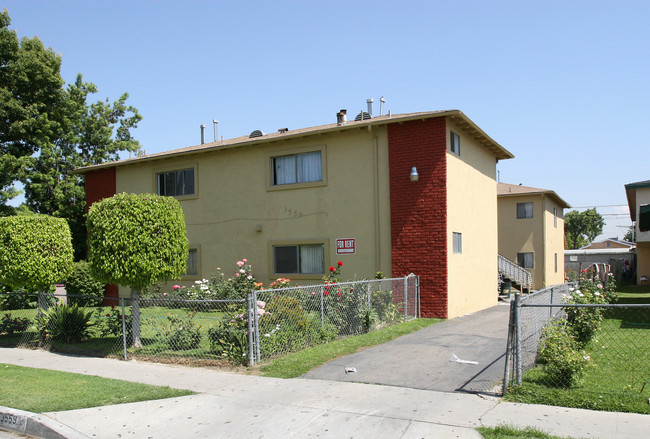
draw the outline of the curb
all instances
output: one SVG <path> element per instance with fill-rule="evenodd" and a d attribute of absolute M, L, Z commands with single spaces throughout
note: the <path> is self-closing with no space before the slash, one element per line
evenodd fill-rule
<path fill-rule="evenodd" d="M 89 439 L 87 436 L 65 425 L 46 416 L 16 409 L 0 406 L 0 430 L 8 431 L 23 434 L 32 437 L 44 439 Z"/>

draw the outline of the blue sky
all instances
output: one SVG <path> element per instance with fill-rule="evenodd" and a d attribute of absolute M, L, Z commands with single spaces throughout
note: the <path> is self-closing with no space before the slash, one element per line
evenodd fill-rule
<path fill-rule="evenodd" d="M 5 0 L 2 5 L 8 9 L 18 36 L 36 36 L 62 56 L 62 76 L 69 83 L 80 73 L 100 88 L 95 99 L 116 99 L 125 91 L 144 118 L 134 133 L 148 154 L 200 143 L 200 124 L 207 124 L 206 139 L 212 140 L 212 119 L 219 120 L 219 135 L 230 139 L 258 129 L 269 133 L 284 127 L 293 129 L 335 122 L 335 112 L 344 107 L 353 115 L 366 108 L 365 99 L 374 97 L 376 113 L 380 96 L 386 97 L 384 112 L 400 113 L 458 108 L 517 157 L 499 163 L 500 181 L 554 190 L 571 205 L 583 209 L 597 205 L 607 222 L 603 237 L 622 236 L 630 223 L 623 184 L 650 179 L 650 142 L 645 134 L 650 116 L 650 25 L 650 2 L 644 1 L 364 1 L 237 1 L 137 1 Z"/>

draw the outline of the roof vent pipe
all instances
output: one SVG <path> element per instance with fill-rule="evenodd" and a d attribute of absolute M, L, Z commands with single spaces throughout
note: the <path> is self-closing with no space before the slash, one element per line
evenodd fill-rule
<path fill-rule="evenodd" d="M 214 142 L 217 142 L 218 140 L 218 120 L 213 120 L 214 139 Z"/>
<path fill-rule="evenodd" d="M 372 98 L 370 98 L 366 100 L 368 110 L 368 114 L 372 117 L 373 115 L 373 102 L 374 102 Z"/>
<path fill-rule="evenodd" d="M 201 144 L 204 144 L 205 142 L 205 131 L 206 125 L 202 124 L 201 126 L 200 124 L 201 132 Z"/>
<path fill-rule="evenodd" d="M 345 125 L 347 122 L 347 110 L 345 109 L 341 109 L 337 114 L 337 124 L 340 125 Z"/>
<path fill-rule="evenodd" d="M 383 106 L 386 101 L 384 97 L 382 96 L 380 99 L 380 117 L 383 113 Z"/>

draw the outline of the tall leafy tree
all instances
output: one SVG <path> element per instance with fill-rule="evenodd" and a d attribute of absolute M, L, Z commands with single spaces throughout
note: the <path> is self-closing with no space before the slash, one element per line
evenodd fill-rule
<path fill-rule="evenodd" d="M 85 188 L 83 178 L 70 172 L 76 168 L 116 160 L 122 151 L 139 152 L 139 144 L 130 133 L 141 119 L 137 109 L 127 104 L 128 94 L 124 94 L 113 103 L 108 100 L 89 103 L 89 96 L 97 92 L 97 87 L 77 76 L 76 81 L 66 87 L 60 75 L 61 58 L 50 49 L 44 47 L 38 38 L 24 38 L 19 41 L 15 31 L 9 30 L 10 19 L 6 9 L 0 16 L 0 144 L 0 214 L 11 212 L 6 202 L 16 195 L 15 181 L 24 182 L 26 203 L 34 212 L 66 218 L 71 228 L 76 260 L 86 257 L 85 200 Z"/>
<path fill-rule="evenodd" d="M 572 211 L 566 214 L 564 219 L 565 239 L 565 243 L 566 249 L 577 249 L 586 245 L 593 241 L 596 237 L 602 233 L 605 222 L 602 216 L 597 211 L 595 207 L 582 212 L 578 211 Z"/>

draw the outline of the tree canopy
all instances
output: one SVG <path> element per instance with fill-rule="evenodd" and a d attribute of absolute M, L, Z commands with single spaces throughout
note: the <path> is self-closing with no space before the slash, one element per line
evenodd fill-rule
<path fill-rule="evenodd" d="M 602 233 L 605 222 L 602 216 L 597 211 L 595 207 L 582 212 L 578 211 L 572 211 L 566 214 L 564 219 L 565 241 L 566 249 L 577 249 L 587 245 Z"/>
<path fill-rule="evenodd" d="M 0 282 L 15 287 L 35 288 L 43 291 L 56 282 L 63 282 L 71 271 L 73 264 L 73 253 L 70 230 L 65 220 L 44 215 L 32 215 L 30 216 L 13 216 L 0 218 Z"/>
<path fill-rule="evenodd" d="M 71 227 L 76 259 L 84 259 L 86 234 L 85 223 L 85 188 L 83 178 L 70 172 L 75 168 L 117 160 L 121 151 L 139 152 L 139 142 L 132 137 L 131 131 L 142 118 L 136 109 L 126 104 L 129 95 L 125 93 L 113 103 L 108 100 L 88 103 L 89 96 L 99 91 L 94 84 L 83 81 L 82 75 L 78 74 L 74 83 L 66 86 L 60 74 L 61 58 L 50 48 L 46 48 L 37 37 L 19 39 L 15 31 L 9 29 L 11 21 L 6 8 L 0 16 L 0 215 L 12 214 L 14 210 L 6 203 L 18 194 L 15 183 L 23 182 L 27 206 L 35 212 L 65 218 Z"/>

